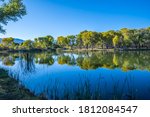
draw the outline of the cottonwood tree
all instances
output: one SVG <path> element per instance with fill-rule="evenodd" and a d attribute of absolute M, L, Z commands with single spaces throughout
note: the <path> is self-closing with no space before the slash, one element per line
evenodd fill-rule
<path fill-rule="evenodd" d="M 19 18 L 22 18 L 22 16 L 26 15 L 26 9 L 22 1 L 23 0 L 8 0 L 10 1 L 6 0 L 0 0 L 0 33 L 5 33 L 5 29 L 2 27 L 5 25 L 7 25 L 9 21 L 18 21 Z"/>
<path fill-rule="evenodd" d="M 23 42 L 21 46 L 20 44 L 20 49 L 27 49 L 28 50 L 33 49 L 33 41 L 29 40 L 27 40 Z"/>
<path fill-rule="evenodd" d="M 71 48 L 72 49 L 76 42 L 76 36 L 72 35 L 69 35 L 66 37 L 69 42 L 69 45 Z"/>
<path fill-rule="evenodd" d="M 36 48 L 43 49 L 47 49 L 52 48 L 52 47 L 54 43 L 54 39 L 51 35 L 47 35 L 49 36 L 35 38 L 34 41 L 34 47 Z"/>
<path fill-rule="evenodd" d="M 57 44 L 62 47 L 67 47 L 69 45 L 69 41 L 66 37 L 62 36 L 59 36 L 57 39 Z"/>

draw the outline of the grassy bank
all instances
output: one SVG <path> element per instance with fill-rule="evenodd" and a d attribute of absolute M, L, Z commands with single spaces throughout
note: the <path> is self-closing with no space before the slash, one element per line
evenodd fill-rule
<path fill-rule="evenodd" d="M 30 91 L 19 85 L 18 81 L 16 81 L 16 80 L 9 77 L 6 71 L 5 71 L 1 69 L 0 70 L 0 99 L 3 100 L 31 100 L 42 99 L 40 98 L 35 96 L 31 93 L 30 92 Z"/>

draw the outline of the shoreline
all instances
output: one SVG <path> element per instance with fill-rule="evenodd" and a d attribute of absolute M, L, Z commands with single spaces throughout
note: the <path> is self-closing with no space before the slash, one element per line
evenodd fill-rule
<path fill-rule="evenodd" d="M 28 52 L 53 52 L 59 50 L 57 51 L 68 52 L 83 52 L 86 51 L 84 52 L 93 51 L 105 51 L 109 52 L 122 51 L 122 52 L 125 51 L 150 51 L 150 49 L 141 48 L 141 49 L 132 48 L 126 49 L 122 49 L 120 48 L 116 49 L 112 48 L 108 49 L 95 49 L 97 48 L 93 49 L 71 49 L 73 50 L 69 49 L 57 48 L 58 49 L 53 50 L 55 49 L 51 50 L 52 49 L 44 50 L 33 50 L 35 49 L 31 50 L 0 50 L 0 53 L 4 54 L 10 52 L 10 53 L 23 52 L 21 53 Z"/>
<path fill-rule="evenodd" d="M 0 68 L 0 100 L 39 100 L 43 98 L 36 96 L 27 89 L 24 87 L 19 85 L 18 81 L 17 81 L 14 79 L 9 77 L 6 71 Z"/>

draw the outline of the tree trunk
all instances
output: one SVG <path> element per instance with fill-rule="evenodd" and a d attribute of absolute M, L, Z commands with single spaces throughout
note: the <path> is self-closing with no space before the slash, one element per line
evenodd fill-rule
<path fill-rule="evenodd" d="M 139 43 L 139 48 L 140 50 L 141 46 Z"/>
<path fill-rule="evenodd" d="M 101 48 L 102 46 L 102 50 L 104 48 L 104 44 L 102 44 Z"/>
<path fill-rule="evenodd" d="M 86 47 L 88 51 L 88 44 Z"/>

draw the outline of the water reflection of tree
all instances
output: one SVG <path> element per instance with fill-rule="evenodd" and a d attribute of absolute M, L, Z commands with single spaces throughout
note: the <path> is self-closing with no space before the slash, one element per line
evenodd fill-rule
<path fill-rule="evenodd" d="M 53 54 L 49 53 L 37 53 L 39 54 L 35 54 L 35 62 L 39 64 L 43 64 L 52 65 L 54 64 Z"/>
<path fill-rule="evenodd" d="M 11 57 L 13 56 L 10 56 L 2 58 L 2 63 L 7 66 L 13 66 L 15 63 L 15 58 Z"/>
<path fill-rule="evenodd" d="M 16 54 L 12 54 L 4 53 L 6 54 L 1 54 L 0 57 L 0 61 L 2 61 L 2 64 L 6 66 L 13 66 L 15 63 L 15 59 L 17 58 Z"/>
<path fill-rule="evenodd" d="M 65 64 L 73 66 L 76 65 L 80 67 L 82 69 L 88 70 L 91 69 L 96 69 L 101 67 L 106 68 L 112 69 L 116 68 L 120 68 L 124 71 L 132 70 L 135 69 L 146 70 L 150 70 L 150 55 L 147 53 L 149 52 L 140 51 L 142 52 L 114 52 L 116 53 L 110 52 L 95 52 L 77 53 L 74 54 L 72 53 L 63 54 L 65 53 L 58 54 L 50 53 L 38 53 L 34 54 L 30 53 L 23 53 L 19 55 L 18 53 L 16 54 L 1 54 L 0 57 L 1 60 L 4 65 L 9 66 L 13 66 L 15 63 L 16 57 L 17 59 L 20 55 L 20 59 L 19 64 L 21 69 L 25 71 L 23 72 L 33 72 L 35 69 L 35 64 L 36 63 L 41 64 L 45 64 L 50 65 L 54 64 L 54 62 L 55 60 L 58 61 L 59 64 L 63 65 Z M 57 59 L 54 60 L 55 57 L 55 55 Z M 34 64 L 34 59 L 35 61 L 36 62 Z"/>
<path fill-rule="evenodd" d="M 63 55 L 58 56 L 58 59 L 57 60 L 59 64 L 64 65 L 62 64 L 72 65 L 70 66 L 75 65 L 76 65 L 76 60 L 73 54 L 70 55 L 72 56 L 61 54 Z"/>
<path fill-rule="evenodd" d="M 150 64 L 149 66 L 150 60 L 150 55 L 147 54 L 147 52 L 115 52 L 117 53 L 109 52 L 95 52 L 91 53 L 92 52 L 88 53 L 78 53 L 78 58 L 77 56 L 76 60 L 75 57 L 70 57 L 69 55 L 62 54 L 62 55 L 58 57 L 58 63 L 61 64 L 66 64 L 70 65 L 71 61 L 73 61 L 74 64 L 72 65 L 76 65 L 83 69 L 87 70 L 92 69 L 96 69 L 100 67 L 112 69 L 116 68 L 120 68 L 124 71 L 126 71 L 136 69 L 141 69 L 150 70 Z M 72 56 L 74 56 L 73 53 Z"/>
<path fill-rule="evenodd" d="M 19 63 L 21 70 L 24 74 L 34 72 L 35 70 L 34 56 L 32 53 L 22 53 L 21 55 L 20 53 L 20 58 Z"/>

